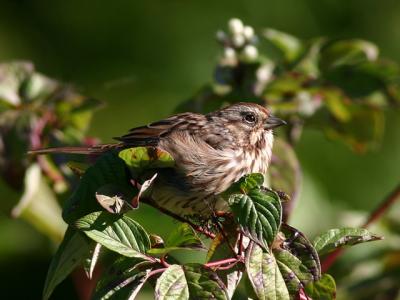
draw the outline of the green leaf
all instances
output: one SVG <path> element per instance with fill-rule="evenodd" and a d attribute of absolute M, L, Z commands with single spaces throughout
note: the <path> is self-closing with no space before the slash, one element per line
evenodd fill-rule
<path fill-rule="evenodd" d="M 104 247 L 128 257 L 145 257 L 145 253 L 150 247 L 150 240 L 148 235 L 142 226 L 127 216 L 121 216 L 109 214 L 108 212 L 94 212 L 76 221 L 75 226 L 82 231 L 89 237 L 98 243 L 102 244 Z"/>
<path fill-rule="evenodd" d="M 231 300 L 243 276 L 243 271 L 241 270 L 235 270 L 233 269 L 229 271 L 228 272 L 226 276 L 226 287 L 229 300 L 230 298 Z"/>
<path fill-rule="evenodd" d="M 144 170 L 163 168 L 169 168 L 174 167 L 175 163 L 173 159 L 170 154 L 157 148 L 153 147 L 137 147 L 123 150 L 119 153 L 119 157 L 124 160 L 129 167 L 131 171 L 133 178 L 138 178 Z"/>
<path fill-rule="evenodd" d="M 172 231 L 165 243 L 165 248 L 154 248 L 149 250 L 148 253 L 155 254 L 162 254 L 167 253 L 174 250 L 184 249 L 203 250 L 205 249 L 204 245 L 191 226 L 186 223 L 182 223 Z"/>
<path fill-rule="evenodd" d="M 326 44 L 326 46 L 321 49 L 320 58 L 320 67 L 324 70 L 335 68 L 345 65 L 355 65 L 364 62 L 369 61 L 373 61 L 377 59 L 379 52 L 377 46 L 372 43 L 368 41 L 357 39 L 351 39 L 349 40 L 343 40 L 333 41 Z"/>
<path fill-rule="evenodd" d="M 228 298 L 225 287 L 223 283 L 215 272 L 205 268 L 201 265 L 193 264 L 194 265 L 183 266 L 185 274 L 189 289 L 189 294 L 191 299 L 218 299 L 222 300 Z"/>
<path fill-rule="evenodd" d="M 317 114 L 309 123 L 311 125 L 321 127 L 328 138 L 339 140 L 352 147 L 353 150 L 360 153 L 364 152 L 369 149 L 377 146 L 382 139 L 384 128 L 384 112 L 380 109 L 372 108 L 365 105 L 362 105 L 351 103 L 346 106 L 350 116 L 348 121 L 344 122 L 338 119 L 333 119 L 332 122 L 326 122 L 327 115 L 321 109 L 321 114 Z"/>
<path fill-rule="evenodd" d="M 336 299 L 336 285 L 335 281 L 331 275 L 327 274 L 323 274 L 319 281 L 313 282 L 309 284 L 305 287 L 305 291 L 307 295 L 308 296 L 315 300 L 332 300 Z"/>
<path fill-rule="evenodd" d="M 136 197 L 131 201 L 132 205 L 132 208 L 137 208 L 139 205 L 140 200 L 142 196 L 146 197 L 146 195 L 149 195 L 148 191 L 151 190 L 153 183 L 158 175 L 156 172 L 150 179 L 144 181 L 141 185 L 138 193 Z"/>
<path fill-rule="evenodd" d="M 91 300 L 116 299 L 134 299 L 146 281 L 150 271 L 151 264 L 147 261 L 137 258 L 131 258 L 121 257 L 116 260 L 102 276 L 98 282 L 93 296 L 92 296 Z M 147 265 L 148 268 L 145 272 L 140 270 Z"/>
<path fill-rule="evenodd" d="M 273 250 L 277 258 L 283 252 L 288 252 L 292 256 L 301 261 L 301 266 L 299 266 L 301 272 L 308 274 L 303 275 L 299 275 L 295 272 L 297 276 L 300 280 L 303 285 L 307 284 L 310 279 L 314 280 L 314 281 L 319 279 L 321 275 L 321 269 L 319 257 L 317 252 L 312 243 L 298 230 L 286 224 L 282 224 L 281 231 L 285 237 L 283 247 L 277 247 Z M 290 268 L 293 268 L 291 263 L 286 263 L 284 259 L 278 259 L 283 263 L 290 266 Z M 291 259 L 289 256 L 289 260 Z"/>
<path fill-rule="evenodd" d="M 232 211 L 244 234 L 264 247 L 267 248 L 272 244 L 279 229 L 282 218 L 282 208 L 280 200 L 277 194 L 271 191 L 262 191 L 259 187 L 248 192 L 248 194 L 234 194 L 229 198 L 228 202 Z"/>
<path fill-rule="evenodd" d="M 280 50 L 286 62 L 291 63 L 295 61 L 301 56 L 304 51 L 304 46 L 301 41 L 297 38 L 293 36 L 283 32 L 270 28 L 263 31 L 263 37 L 267 40 L 278 49 Z"/>
<path fill-rule="evenodd" d="M 257 296 L 261 300 L 287 300 L 291 299 L 287 288 L 285 284 L 285 280 L 280 271 L 274 255 L 263 251 L 263 249 L 257 245 L 253 243 L 249 248 L 246 261 L 246 268 L 251 283 Z"/>
<path fill-rule="evenodd" d="M 67 277 L 83 260 L 87 255 L 89 251 L 89 243 L 81 233 L 69 227 L 66 232 L 64 238 L 52 260 L 47 274 L 43 294 L 43 300 L 49 299 L 55 287 Z"/>
<path fill-rule="evenodd" d="M 338 120 L 341 122 L 347 122 L 351 120 L 351 113 L 349 109 L 349 99 L 340 89 L 336 88 L 325 88 L 318 91 L 322 97 L 323 100 L 330 113 Z"/>
<path fill-rule="evenodd" d="M 172 265 L 158 278 L 155 290 L 155 299 L 159 300 L 164 299 L 222 299 L 228 299 L 228 297 L 224 285 L 215 272 L 214 272 L 199 265 L 181 266 L 179 265 Z"/>
<path fill-rule="evenodd" d="M 282 232 L 277 237 L 271 250 L 266 251 L 256 244 L 251 244 L 246 255 L 246 267 L 249 278 L 255 292 L 260 299 L 295 299 L 300 289 L 311 282 L 318 280 L 320 277 L 320 267 L 319 258 L 311 243 L 307 240 L 303 234 L 295 229 L 285 224 L 282 228 Z"/>
<path fill-rule="evenodd" d="M 63 218 L 68 223 L 72 223 L 76 220 L 92 212 L 103 210 L 96 199 L 96 192 L 101 188 L 107 185 L 113 185 L 115 189 L 119 188 L 126 198 L 132 199 L 136 194 L 137 192 L 130 182 L 130 174 L 123 160 L 119 158 L 117 153 L 109 152 L 100 157 L 93 166 L 89 167 L 81 179 L 77 188 L 69 199 L 65 202 L 63 210 Z"/>
<path fill-rule="evenodd" d="M 251 173 L 253 174 L 249 174 L 242 177 L 229 188 L 224 194 L 225 195 L 229 195 L 235 193 L 241 193 L 245 194 L 249 192 L 250 190 L 261 187 L 262 186 L 264 182 L 264 178 L 263 174 L 259 173 Z"/>
<path fill-rule="evenodd" d="M 189 299 L 189 290 L 183 267 L 179 265 L 170 265 L 166 271 L 164 271 L 162 275 L 158 278 L 155 289 L 155 299 L 157 300 L 172 299 L 181 300 L 185 299 Z"/>
<path fill-rule="evenodd" d="M 94 269 L 98 261 L 100 254 L 102 245 L 98 243 L 94 243 L 89 252 L 89 254 L 85 259 L 83 263 L 83 267 L 88 278 L 91 279 L 92 279 Z"/>
<path fill-rule="evenodd" d="M 360 228 L 341 228 L 339 229 L 331 229 L 315 238 L 313 243 L 315 248 L 319 255 L 323 255 L 343 246 L 349 246 L 357 244 L 362 243 L 384 239 L 382 237 L 375 235 L 371 233 L 366 229 Z"/>

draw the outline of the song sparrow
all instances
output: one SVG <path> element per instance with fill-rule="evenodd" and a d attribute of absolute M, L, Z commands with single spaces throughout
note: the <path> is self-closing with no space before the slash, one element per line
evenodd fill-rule
<path fill-rule="evenodd" d="M 128 134 L 116 138 L 120 143 L 81 148 L 70 147 L 42 149 L 31 152 L 39 154 L 55 152 L 90 154 L 99 154 L 114 148 L 120 149 L 138 146 L 153 146 L 168 152 L 174 158 L 176 167 L 172 170 L 165 169 L 160 171 L 151 190 L 151 197 L 158 205 L 179 215 L 195 215 L 208 216 L 214 210 L 224 209 L 224 203 L 217 195 L 224 191 L 233 183 L 247 173 L 266 173 L 271 157 L 273 142 L 273 136 L 272 129 L 284 124 L 284 121 L 271 115 L 267 109 L 257 104 L 251 103 L 237 103 L 205 115 L 193 113 L 181 113 L 148 125 L 131 129 Z"/>

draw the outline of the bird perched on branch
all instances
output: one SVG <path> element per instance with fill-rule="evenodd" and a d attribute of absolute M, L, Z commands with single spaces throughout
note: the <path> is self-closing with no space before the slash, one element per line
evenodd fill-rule
<path fill-rule="evenodd" d="M 90 147 L 71 147 L 40 149 L 30 152 L 35 154 L 58 153 L 93 154 L 100 154 L 113 149 L 120 149 L 143 146 L 157 147 L 169 153 L 175 161 L 175 168 L 171 170 L 160 170 L 151 190 L 151 198 L 158 205 L 179 215 L 191 215 L 210 216 L 213 210 L 223 209 L 224 204 L 218 196 L 243 176 L 250 173 L 260 173 L 265 174 L 270 163 L 273 144 L 273 136 L 272 129 L 284 124 L 284 121 L 271 115 L 267 109 L 257 104 L 251 103 L 237 103 L 205 115 L 193 113 L 181 113 L 145 126 L 133 128 L 125 135 L 115 138 L 120 143 L 106 144 Z"/>

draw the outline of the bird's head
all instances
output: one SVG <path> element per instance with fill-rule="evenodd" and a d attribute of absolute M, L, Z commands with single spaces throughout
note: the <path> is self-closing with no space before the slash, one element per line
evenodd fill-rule
<path fill-rule="evenodd" d="M 280 126 L 286 124 L 286 122 L 272 115 L 269 110 L 260 105 L 252 103 L 238 103 L 226 107 L 218 111 L 211 113 L 210 116 L 218 119 L 222 124 L 233 136 L 233 141 L 239 146 L 243 146 L 243 147 L 255 145 L 262 139 L 266 137 L 272 139 L 272 129 Z"/>

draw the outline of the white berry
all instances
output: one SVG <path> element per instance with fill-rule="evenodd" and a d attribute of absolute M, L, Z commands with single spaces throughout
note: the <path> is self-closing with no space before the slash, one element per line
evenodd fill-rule
<path fill-rule="evenodd" d="M 233 35 L 242 34 L 244 26 L 243 27 L 243 23 L 240 19 L 236 18 L 233 18 L 229 20 L 228 25 L 230 31 Z"/>
<path fill-rule="evenodd" d="M 254 34 L 254 29 L 250 26 L 244 26 L 243 30 L 243 34 L 244 36 L 247 40 L 251 40 L 253 38 Z"/>
<path fill-rule="evenodd" d="M 249 61 L 255 60 L 258 56 L 258 50 L 255 46 L 251 45 L 247 45 L 243 50 L 243 55 L 246 60 L 251 60 Z"/>

